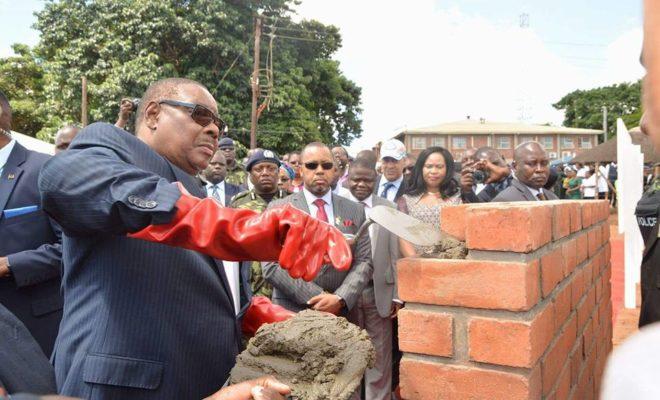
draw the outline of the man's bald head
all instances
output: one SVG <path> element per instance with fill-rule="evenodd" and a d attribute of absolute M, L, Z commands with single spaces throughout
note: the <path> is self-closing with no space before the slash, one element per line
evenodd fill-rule
<path fill-rule="evenodd" d="M 166 78 L 153 83 L 147 88 L 140 101 L 137 111 L 136 126 L 139 126 L 143 120 L 145 107 L 151 102 L 171 98 L 176 98 L 183 86 L 191 85 L 200 87 L 207 91 L 205 86 L 198 82 L 187 78 Z"/>
<path fill-rule="evenodd" d="M 485 159 L 496 165 L 505 167 L 506 163 L 503 157 L 497 150 L 492 147 L 488 146 L 484 146 L 476 150 L 474 157 L 477 160 L 481 160 Z"/>
<path fill-rule="evenodd" d="M 549 160 L 546 152 L 541 144 L 537 142 L 525 142 L 516 147 L 514 151 L 514 167 L 516 178 L 524 184 L 535 189 L 541 189 L 546 183 L 549 176 Z"/>
<path fill-rule="evenodd" d="M 80 131 L 80 127 L 73 125 L 69 125 L 62 128 L 56 133 L 55 140 L 55 153 L 57 154 L 67 149 L 72 141 L 78 133 Z"/>

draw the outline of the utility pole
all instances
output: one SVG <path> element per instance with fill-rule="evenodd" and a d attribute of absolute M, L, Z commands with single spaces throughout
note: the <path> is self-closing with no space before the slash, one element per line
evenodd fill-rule
<path fill-rule="evenodd" d="M 86 76 L 82 76 L 82 93 L 81 116 L 81 123 L 83 127 L 87 126 L 88 124 L 87 101 L 87 81 Z"/>
<path fill-rule="evenodd" d="M 252 77 L 251 81 L 252 91 L 251 125 L 250 138 L 250 149 L 256 149 L 256 134 L 258 118 L 257 110 L 259 95 L 259 77 L 260 55 L 260 40 L 262 25 L 262 20 L 260 15 L 255 18 L 255 30 L 254 53 L 254 64 Z"/>
<path fill-rule="evenodd" d="M 607 116 L 608 112 L 606 106 L 602 106 L 603 120 L 602 124 L 603 126 L 603 137 L 604 135 L 603 143 L 608 141 L 608 127 Z"/>

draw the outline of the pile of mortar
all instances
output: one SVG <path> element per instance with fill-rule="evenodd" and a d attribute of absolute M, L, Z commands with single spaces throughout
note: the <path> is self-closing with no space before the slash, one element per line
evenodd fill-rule
<path fill-rule="evenodd" d="M 264 325 L 249 342 L 246 350 L 237 357 L 237 363 L 231 372 L 230 383 L 233 384 L 265 375 L 272 375 L 292 388 L 292 398 L 303 400 L 347 400 L 359 386 L 365 370 L 375 363 L 375 351 L 367 332 L 350 323 L 346 319 L 311 310 L 304 310 L 288 321 Z"/>

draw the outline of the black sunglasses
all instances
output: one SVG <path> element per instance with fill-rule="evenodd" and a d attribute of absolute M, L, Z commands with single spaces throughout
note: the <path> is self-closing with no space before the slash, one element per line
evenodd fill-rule
<path fill-rule="evenodd" d="M 317 169 L 320 164 L 322 168 L 324 170 L 330 170 L 334 168 L 334 163 L 330 162 L 325 162 L 321 163 L 317 162 L 307 162 L 309 163 L 304 163 L 305 168 L 311 170 L 315 170 Z"/>
<path fill-rule="evenodd" d="M 212 123 L 213 123 L 218 127 L 220 136 L 224 134 L 226 126 L 225 122 L 217 116 L 209 109 L 202 105 L 192 103 L 182 102 L 174 100 L 162 100 L 157 103 L 160 104 L 164 104 L 177 107 L 183 107 L 189 109 L 189 114 L 194 121 L 201 126 L 205 127 Z"/>

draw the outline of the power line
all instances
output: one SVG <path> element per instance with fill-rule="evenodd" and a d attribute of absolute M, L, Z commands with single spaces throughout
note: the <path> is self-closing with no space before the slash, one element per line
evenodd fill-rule
<path fill-rule="evenodd" d="M 317 34 L 322 35 L 326 35 L 329 33 L 324 31 L 310 30 L 299 28 L 292 28 L 279 26 L 267 25 L 263 25 L 266 27 L 270 29 L 274 29 L 288 31 L 299 32 Z"/>
<path fill-rule="evenodd" d="M 271 33 L 266 33 L 267 36 L 274 36 L 275 38 L 279 38 L 292 40 L 296 40 L 314 42 L 319 42 L 328 43 L 328 41 L 326 40 L 315 39 L 309 38 L 296 37 L 284 35 L 278 35 Z"/>

